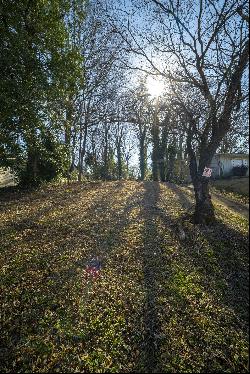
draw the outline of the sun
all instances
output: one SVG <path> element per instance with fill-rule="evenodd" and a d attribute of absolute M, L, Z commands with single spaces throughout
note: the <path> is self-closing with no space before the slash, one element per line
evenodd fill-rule
<path fill-rule="evenodd" d="M 157 77 L 148 76 L 147 81 L 147 86 L 149 94 L 154 97 L 159 97 L 163 93 L 165 86 L 163 81 Z"/>

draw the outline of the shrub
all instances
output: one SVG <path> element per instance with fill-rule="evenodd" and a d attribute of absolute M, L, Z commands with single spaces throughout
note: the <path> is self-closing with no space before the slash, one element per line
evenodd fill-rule
<path fill-rule="evenodd" d="M 246 165 L 243 165 L 239 166 L 234 166 L 232 169 L 233 175 L 236 176 L 246 176 L 247 170 L 248 172 L 248 167 Z"/>

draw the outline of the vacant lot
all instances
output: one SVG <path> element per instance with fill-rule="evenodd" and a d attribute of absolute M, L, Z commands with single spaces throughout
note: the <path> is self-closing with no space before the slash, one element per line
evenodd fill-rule
<path fill-rule="evenodd" d="M 247 220 L 217 203 L 217 224 L 209 229 L 181 220 L 191 202 L 184 190 L 173 185 L 159 184 L 155 182 L 110 182 L 84 185 L 52 186 L 30 193 L 0 193 L 1 298 L 2 316 L 1 371 L 74 372 L 246 372 L 248 356 L 248 253 Z M 86 265 L 93 256 L 101 261 L 100 277 L 86 277 Z"/>

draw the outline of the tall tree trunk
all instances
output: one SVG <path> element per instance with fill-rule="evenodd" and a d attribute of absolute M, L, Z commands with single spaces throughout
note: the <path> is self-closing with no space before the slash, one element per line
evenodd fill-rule
<path fill-rule="evenodd" d="M 184 179 L 184 168 L 183 151 L 183 142 L 184 138 L 183 134 L 180 134 L 178 144 L 177 156 L 178 162 L 178 167 L 179 169 L 178 173 L 179 181 L 181 181 L 181 183 Z"/>
<path fill-rule="evenodd" d="M 83 138 L 82 134 L 83 136 L 82 122 L 80 122 L 79 137 L 79 146 L 78 155 L 79 159 L 78 164 L 78 182 L 81 182 L 82 166 L 81 161 L 82 145 Z"/>
<path fill-rule="evenodd" d="M 165 182 L 166 180 L 166 154 L 168 142 L 168 130 L 166 126 L 164 126 L 162 132 L 161 139 L 161 143 L 159 147 L 159 168 L 160 178 L 162 182 Z"/>
<path fill-rule="evenodd" d="M 121 146 L 120 141 L 119 139 L 117 146 L 117 155 L 118 177 L 119 181 L 122 177 L 122 157 Z"/>
<path fill-rule="evenodd" d="M 75 152 L 76 140 L 77 136 L 76 129 L 75 130 L 72 137 L 72 141 L 71 158 L 71 163 L 70 170 L 69 170 L 71 174 L 74 170 L 75 166 L 75 159 L 76 157 Z"/>
<path fill-rule="evenodd" d="M 81 182 L 82 178 L 83 166 L 83 160 L 85 155 L 86 149 L 86 145 L 87 137 L 88 127 L 86 123 L 85 122 L 84 131 L 84 136 L 82 140 L 82 130 L 81 128 L 80 136 L 80 140 L 79 157 L 78 174 L 78 182 Z"/>
<path fill-rule="evenodd" d="M 108 166 L 108 158 L 109 140 L 109 136 L 108 138 L 109 132 L 109 128 L 107 124 L 105 122 L 105 126 L 104 143 L 104 151 L 103 156 L 104 166 L 103 177 L 104 175 L 104 180 L 107 180 L 108 178 L 108 171 L 109 173 Z"/>
<path fill-rule="evenodd" d="M 34 184 L 38 182 L 39 174 L 39 169 L 38 165 L 39 157 L 39 150 L 37 149 L 36 134 L 34 130 L 31 130 L 26 136 L 25 141 L 26 139 L 27 147 L 27 156 L 26 171 L 24 179 L 20 183 L 24 185 Z"/>
<path fill-rule="evenodd" d="M 215 222 L 215 216 L 214 207 L 212 203 L 211 196 L 209 192 L 209 178 L 202 176 L 205 166 L 209 167 L 214 153 L 208 155 L 207 151 L 200 155 L 199 163 L 198 167 L 197 162 L 196 156 L 191 144 L 192 132 L 190 131 L 187 138 L 187 148 L 190 160 L 189 166 L 190 170 L 190 173 L 194 189 L 196 203 L 194 217 L 194 223 L 199 224 L 204 224 L 206 225 Z"/>
<path fill-rule="evenodd" d="M 144 135 L 142 135 L 140 139 L 139 159 L 140 167 L 140 179 L 143 180 L 145 179 L 146 172 L 147 166 L 147 152 L 146 148 L 145 141 L 146 140 Z"/>
<path fill-rule="evenodd" d="M 153 142 L 152 159 L 152 176 L 154 181 L 158 181 L 159 179 L 159 128 L 155 122 L 152 127 L 152 138 Z"/>
<path fill-rule="evenodd" d="M 73 108 L 72 105 L 72 98 L 70 98 L 66 110 L 66 117 L 64 133 L 65 137 L 65 143 L 67 158 L 67 164 L 68 164 L 66 173 L 68 182 L 68 184 L 70 180 L 70 176 L 71 158 L 71 133 Z"/>
<path fill-rule="evenodd" d="M 215 218 L 214 207 L 211 200 L 211 196 L 209 192 L 209 180 L 207 177 L 197 176 L 193 182 L 196 202 L 194 217 L 194 222 L 197 224 L 209 224 L 214 222 Z"/>
<path fill-rule="evenodd" d="M 28 156 L 26 168 L 27 172 L 27 181 L 23 181 L 24 184 L 29 184 L 29 183 L 33 184 L 37 182 L 37 178 L 39 174 L 38 165 L 38 155 L 37 150 L 33 147 L 29 147 L 28 152 Z"/>
<path fill-rule="evenodd" d="M 170 145 L 168 148 L 168 165 L 167 176 L 167 180 L 171 182 L 172 181 L 174 180 L 174 168 L 175 164 L 176 150 L 176 146 L 175 141 L 173 141 L 173 145 Z"/>
<path fill-rule="evenodd" d="M 196 126 L 194 118 L 187 112 L 190 121 L 190 125 L 187 136 L 187 143 L 188 153 L 190 157 L 190 171 L 195 191 L 196 205 L 194 218 L 196 223 L 207 224 L 211 223 L 215 221 L 215 216 L 214 209 L 209 192 L 209 179 L 202 176 L 204 168 L 210 166 L 212 159 L 223 139 L 228 133 L 230 129 L 233 110 L 237 108 L 240 101 L 238 101 L 239 94 L 241 87 L 241 80 L 248 63 L 249 57 L 249 40 L 246 40 L 240 54 L 238 63 L 236 64 L 234 68 L 227 86 L 223 109 L 218 118 L 217 117 L 214 103 L 212 102 L 210 117 L 213 121 L 207 123 L 204 129 L 199 147 L 199 165 L 197 168 L 196 156 L 193 148 L 192 147 L 192 140 L 196 130 Z M 211 128 L 211 137 L 209 137 L 209 131 Z M 207 86 L 208 92 L 209 94 L 209 90 Z"/>
<path fill-rule="evenodd" d="M 152 141 L 153 145 L 152 156 L 152 176 L 154 181 L 158 181 L 159 179 L 159 157 L 160 137 L 158 113 L 159 103 L 159 98 L 157 97 L 154 111 L 154 115 L 152 127 L 151 131 L 152 133 Z"/>

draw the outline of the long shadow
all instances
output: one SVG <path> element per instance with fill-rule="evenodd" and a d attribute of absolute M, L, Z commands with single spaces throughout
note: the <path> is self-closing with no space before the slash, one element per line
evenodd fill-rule
<path fill-rule="evenodd" d="M 249 298 L 248 267 L 249 252 L 248 247 L 248 237 L 218 220 L 216 224 L 212 227 L 198 227 L 183 219 L 186 215 L 180 218 L 176 219 L 169 215 L 167 209 L 158 208 L 156 212 L 162 223 L 166 226 L 166 230 L 170 230 L 179 244 L 179 248 L 176 253 L 178 260 L 184 268 L 187 275 L 195 270 L 201 276 L 200 281 L 205 292 L 212 297 L 220 309 L 229 308 L 232 312 L 230 320 L 236 331 L 240 330 L 247 342 L 248 320 L 249 315 L 248 302 Z M 223 354 L 211 363 L 209 356 L 204 356 L 203 369 L 206 372 L 211 372 L 216 367 L 223 367 L 227 370 L 232 370 L 228 352 L 227 340 L 232 338 L 226 337 L 224 347 L 221 347 Z M 207 343 L 204 339 L 205 332 L 199 329 L 193 319 L 193 312 L 191 307 L 189 314 L 181 315 L 181 310 L 177 309 L 180 318 L 184 318 L 185 324 L 195 327 L 200 348 L 206 349 Z M 175 292 L 173 298 L 187 308 L 189 301 L 184 299 L 182 296 Z M 227 316 L 219 315 L 220 320 L 218 329 L 228 325 Z M 240 372 L 245 370 L 247 363 L 242 359 L 237 364 L 236 371 Z M 178 191 L 178 188 L 171 189 L 177 194 L 178 199 L 182 204 L 184 196 L 182 191 Z M 180 238 L 178 229 L 180 221 L 185 233 L 185 239 Z M 174 270 L 171 267 L 171 258 L 169 257 L 170 264 L 168 265 L 170 273 Z M 171 289 L 171 283 L 168 283 L 167 288 Z M 222 358 L 224 353 L 226 359 Z M 180 370 L 177 365 L 176 370 Z"/>
<path fill-rule="evenodd" d="M 37 271 L 39 271 L 39 261 L 51 263 L 51 270 L 41 281 L 46 287 L 47 297 L 36 302 L 35 296 L 42 295 L 42 287 L 40 293 L 34 292 L 34 299 L 26 300 L 27 294 L 25 290 L 20 294 L 18 304 L 12 309 L 13 317 L 12 322 L 14 326 L 10 334 L 12 342 L 12 350 L 7 359 L 7 366 L 11 369 L 12 361 L 16 359 L 17 347 L 26 338 L 22 334 L 22 325 L 29 325 L 33 335 L 38 333 L 38 324 L 43 320 L 46 308 L 51 307 L 54 313 L 59 315 L 65 313 L 65 306 L 63 307 L 65 292 L 70 292 L 70 287 L 74 285 L 77 278 L 77 268 L 84 268 L 89 255 L 101 256 L 104 268 L 110 257 L 113 261 L 114 251 L 122 240 L 121 233 L 131 221 L 130 212 L 140 203 L 141 195 L 135 198 L 135 194 L 129 196 L 123 205 L 118 217 L 116 213 L 116 207 L 111 204 L 115 200 L 116 192 L 112 190 L 113 199 L 110 199 L 108 193 L 99 199 L 91 206 L 82 219 L 87 218 L 88 212 L 101 208 L 100 212 L 105 222 L 105 217 L 110 216 L 109 230 L 101 233 L 101 242 L 100 246 L 96 244 L 92 253 L 88 252 L 78 259 L 71 259 L 67 267 L 53 273 L 53 257 L 61 256 L 64 251 L 70 251 L 67 243 L 51 254 L 51 258 L 44 252 L 38 259 L 38 266 Z M 166 372 L 159 355 L 160 343 L 158 337 L 161 332 L 161 324 L 158 313 L 158 296 L 160 292 L 159 282 L 166 269 L 170 270 L 170 264 L 166 264 L 166 258 L 162 252 L 161 244 L 163 239 L 157 228 L 156 219 L 160 219 L 172 233 L 176 236 L 175 228 L 178 222 L 170 216 L 166 210 L 161 210 L 156 206 L 159 198 L 160 190 L 159 184 L 150 182 L 144 182 L 144 190 L 142 214 L 144 221 L 144 246 L 142 254 L 142 259 L 144 271 L 144 283 L 146 298 L 144 309 L 144 316 L 145 338 L 141 348 L 141 355 L 142 365 L 145 370 L 139 372 Z M 247 257 L 246 238 L 236 231 L 231 229 L 219 221 L 213 232 L 207 232 L 205 228 L 201 233 L 206 239 L 213 250 L 214 258 L 219 272 L 214 268 L 207 255 L 201 249 L 200 254 L 192 250 L 194 230 L 187 225 L 183 225 L 187 237 L 185 242 L 180 242 L 185 259 L 185 265 L 192 263 L 208 280 L 206 285 L 207 289 L 214 287 L 214 280 L 228 282 L 230 288 L 221 296 L 219 289 L 215 290 L 221 303 L 234 309 L 238 319 L 246 324 L 247 310 L 246 311 L 247 272 L 245 258 Z M 59 228 L 58 231 L 54 230 L 51 240 L 56 242 L 61 233 Z M 136 319 L 133 322 L 133 330 L 140 330 L 140 321 Z M 79 337 L 69 337 L 72 346 L 77 346 Z M 98 230 L 101 221 L 97 223 L 93 222 L 92 234 Z M 175 295 L 184 306 L 187 302 L 181 295 Z M 77 244 L 77 238 L 72 237 L 72 252 Z M 190 310 L 190 316 L 185 316 L 187 324 L 192 323 L 192 315 Z M 23 371 L 22 360 L 17 368 Z M 202 331 L 197 330 L 200 335 L 200 342 L 202 342 Z M 58 337 L 58 333 L 54 328 L 53 334 Z M 60 350 L 61 341 L 59 339 L 57 345 Z M 138 343 L 135 343 L 134 350 L 138 349 Z M 75 225 L 79 224 L 78 217 L 75 221 Z M 66 305 L 67 309 L 73 307 L 73 305 Z M 120 271 L 123 272 L 123 266 L 119 266 Z M 65 288 L 61 294 L 57 291 Z M 39 281 L 35 288 L 40 287 Z M 71 235 L 69 230 L 65 235 Z M 54 285 L 49 285 L 52 280 Z M 135 224 L 137 218 L 133 218 Z M 22 320 L 24 312 L 25 320 Z M 95 340 L 95 334 L 91 339 Z M 180 369 L 176 366 L 176 372 Z M 226 247 L 229 242 L 231 246 Z M 206 368 L 209 369 L 209 362 Z"/>
<path fill-rule="evenodd" d="M 105 264 L 112 252 L 112 243 L 119 242 L 121 232 L 129 222 L 129 214 L 139 202 L 131 202 L 134 196 L 129 196 L 127 201 L 125 201 L 124 208 L 119 216 L 119 220 L 116 220 L 116 206 L 111 206 L 114 199 L 119 192 L 120 186 L 113 188 L 103 195 L 86 211 L 84 216 L 88 217 L 88 212 L 101 208 L 101 213 L 104 217 L 109 213 L 111 217 L 111 229 L 102 234 L 102 245 L 105 250 L 105 254 L 97 244 L 93 249 L 92 253 L 85 254 L 83 257 L 69 262 L 69 266 L 61 270 L 53 271 L 53 262 L 65 252 L 69 250 L 67 244 L 59 248 L 50 255 L 45 253 L 33 258 L 31 266 L 36 271 L 41 271 L 40 266 L 44 266 L 45 262 L 49 263 L 50 265 L 42 280 L 42 284 L 38 283 L 35 288 L 29 290 L 23 289 L 19 295 L 17 304 L 13 312 L 13 324 L 9 335 L 11 342 L 11 348 L 9 354 L 5 357 L 7 366 L 11 365 L 16 355 L 16 347 L 23 341 L 25 341 L 26 329 L 29 325 L 29 332 L 35 335 L 40 321 L 44 319 L 45 310 L 49 307 L 55 313 L 59 315 L 64 313 L 64 302 L 65 292 L 73 287 L 78 275 L 77 270 L 79 268 L 85 269 L 88 258 L 97 255 L 102 257 L 102 266 L 106 267 Z M 58 232 L 54 231 L 50 241 L 56 241 L 61 234 L 60 229 Z M 93 222 L 92 229 L 92 233 L 98 229 L 98 223 Z M 135 331 L 139 329 L 139 321 L 134 321 L 135 327 Z M 22 362 L 16 368 L 22 370 Z M 71 244 L 73 249 L 75 239 L 73 238 Z M 53 329 L 53 334 L 58 335 L 56 329 Z M 22 289 L 22 285 L 17 283 L 16 286 Z M 59 338 L 58 347 L 60 347 L 61 341 Z M 41 287 L 41 291 L 37 294 L 37 290 Z M 35 301 L 39 295 L 40 301 Z M 78 342 L 72 341 L 72 346 Z M 6 347 L 6 342 L 4 342 L 2 347 Z M 108 198 L 112 192 L 112 199 Z M 60 217 L 64 220 L 67 217 Z M 57 292 L 61 289 L 61 294 Z M 43 292 L 47 292 L 45 296 Z M 70 304 L 66 307 L 70 308 Z"/>
<path fill-rule="evenodd" d="M 60 287 L 60 281 L 61 277 L 54 273 L 53 267 L 58 258 L 69 252 L 69 247 L 73 250 L 79 243 L 79 236 L 82 236 L 82 243 L 86 243 L 90 238 L 88 237 L 89 227 L 79 228 L 80 223 L 85 221 L 89 223 L 88 216 L 90 214 L 101 206 L 104 213 L 109 209 L 110 192 L 113 198 L 120 192 L 117 188 L 112 186 L 109 190 L 104 193 L 98 193 L 98 197 L 90 207 L 81 215 L 79 220 L 79 210 L 74 211 L 70 221 L 66 215 L 60 217 L 62 224 L 54 226 L 54 223 L 49 223 L 37 224 L 36 221 L 39 217 L 45 214 L 43 210 L 29 216 L 29 218 L 17 223 L 13 222 L 13 226 L 10 226 L 15 235 L 27 230 L 27 235 L 20 240 L 24 245 L 33 247 L 38 240 L 41 249 L 40 253 L 32 252 L 27 256 L 20 256 L 21 250 L 16 252 L 15 247 L 19 247 L 19 240 L 11 237 L 8 241 L 5 237 L 9 235 L 9 227 L 1 231 L 2 238 L 0 238 L 2 242 L 2 259 L 6 258 L 8 264 L 11 248 L 15 250 L 16 264 L 17 268 L 11 267 L 3 278 L 4 280 L 7 275 L 7 283 L 12 279 L 12 284 L 16 283 L 18 278 L 15 275 L 17 269 L 20 272 L 33 271 L 38 272 L 45 269 L 48 279 L 59 280 L 58 287 Z M 92 231 L 96 228 L 97 232 L 99 229 L 97 221 L 92 222 Z M 64 271 L 65 275 L 75 274 L 73 268 Z M 72 205 L 78 197 L 74 195 L 71 202 Z M 51 207 L 52 211 L 56 207 Z M 18 287 L 18 283 L 15 285 Z"/>
<path fill-rule="evenodd" d="M 211 191 L 212 197 L 212 201 L 214 201 L 214 198 L 219 202 L 232 211 L 240 214 L 246 218 L 249 219 L 249 208 L 247 205 L 237 201 L 235 201 L 226 196 L 224 196 L 221 194 L 215 191 Z M 170 184 L 167 184 L 169 188 L 176 192 L 177 195 L 182 203 L 183 206 L 188 209 L 190 204 L 190 208 L 191 208 L 192 202 L 190 196 L 190 192 L 193 197 L 194 197 L 194 191 L 193 187 L 189 186 L 185 186 L 185 192 L 177 186 L 169 183 Z M 187 196 L 188 191 L 189 192 L 189 196 Z"/>
<path fill-rule="evenodd" d="M 69 185 L 64 184 L 55 186 L 52 186 L 54 187 L 48 185 L 43 188 L 42 186 L 37 187 L 23 188 L 22 188 L 18 186 L 13 186 L 2 188 L 0 188 L 0 201 L 3 202 L 21 202 L 27 200 L 31 201 L 35 200 L 39 197 L 44 196 L 56 188 L 57 192 L 62 192 L 66 190 L 68 188 L 72 188 L 73 186 L 75 191 L 83 186 L 83 183 L 82 185 L 74 183 L 73 183 Z"/>
<path fill-rule="evenodd" d="M 159 199 L 160 189 L 158 183 L 150 182 L 144 182 L 144 187 L 145 191 L 143 201 L 143 209 L 144 229 L 143 238 L 144 242 L 143 255 L 144 281 L 146 296 L 146 300 L 144 314 L 145 336 L 145 340 L 143 348 L 144 362 L 145 372 L 150 373 L 161 373 L 162 371 L 159 353 L 159 343 L 157 337 L 160 333 L 161 328 L 158 318 L 158 308 L 157 301 L 159 293 L 159 276 L 162 276 L 162 272 L 164 272 L 164 263 L 161 250 L 161 238 L 158 232 L 155 220 L 158 214 L 157 207 L 157 203 Z"/>
<path fill-rule="evenodd" d="M 104 196 L 100 199 L 95 202 L 86 212 L 82 218 L 88 217 L 88 214 L 95 210 L 99 208 L 101 209 L 102 213 L 98 213 L 105 218 L 108 213 L 110 217 L 111 215 L 111 220 L 109 229 L 100 234 L 100 222 L 94 222 L 91 225 L 91 229 L 92 233 L 91 236 L 95 236 L 98 231 L 101 236 L 101 242 L 95 244 L 95 247 L 90 255 L 92 257 L 96 257 L 100 258 L 103 268 L 106 264 L 106 261 L 110 256 L 113 250 L 112 243 L 119 243 L 121 233 L 131 221 L 129 217 L 130 213 L 138 203 L 131 203 L 131 200 L 138 194 L 136 193 L 131 196 L 125 201 L 124 208 L 119 215 L 119 220 L 116 220 L 116 206 L 112 207 L 110 200 L 107 194 L 106 199 Z M 59 278 L 65 274 L 74 275 L 77 267 L 85 268 L 87 263 L 87 258 L 82 258 L 71 262 L 70 266 L 59 274 Z M 117 194 L 113 193 L 112 198 L 114 199 Z M 57 235 L 61 234 L 58 231 Z M 73 243 L 74 245 L 74 238 Z"/>
<path fill-rule="evenodd" d="M 42 202 L 44 206 L 44 204 L 49 203 L 49 205 L 41 208 L 38 206 L 34 214 L 29 213 L 26 218 L 19 221 L 20 226 L 24 225 L 33 220 L 37 220 L 45 214 L 51 211 L 68 206 L 78 201 L 79 195 L 84 193 L 85 191 L 88 192 L 90 186 L 81 185 L 77 185 L 67 186 L 67 185 L 55 187 L 53 191 L 48 188 L 44 190 L 36 190 L 32 192 L 24 192 L 16 193 L 14 197 L 8 194 L 9 199 L 1 199 L 2 202 L 8 204 L 6 206 L 13 206 L 16 204 L 20 203 L 24 205 L 27 203 L 27 205 L 35 204 Z M 102 188 L 101 183 L 96 186 L 94 185 L 95 189 L 97 190 Z M 5 207 L 4 203 L 2 208 L 6 208 Z"/>
<path fill-rule="evenodd" d="M 161 210 L 158 205 L 160 194 L 160 185 L 156 182 L 144 182 L 145 192 L 143 202 L 144 208 L 142 213 L 144 221 L 144 232 L 143 236 L 144 240 L 143 256 L 144 278 L 144 284 L 146 296 L 146 300 L 144 310 L 144 321 L 145 331 L 144 344 L 142 347 L 142 352 L 144 372 L 151 373 L 176 372 L 180 372 L 179 357 L 176 361 L 176 356 L 181 355 L 181 350 L 173 345 L 178 337 L 171 336 L 166 333 L 173 318 L 180 321 L 180 330 L 185 326 L 194 326 L 194 332 L 184 331 L 182 337 L 188 341 L 192 339 L 195 332 L 200 345 L 196 352 L 201 355 L 206 343 L 203 337 L 204 333 L 201 328 L 194 319 L 191 307 L 188 307 L 188 302 L 174 286 L 175 270 L 172 265 L 173 264 L 166 254 L 167 252 L 164 243 L 164 232 L 159 230 L 159 226 L 162 221 L 169 231 L 169 225 L 177 225 L 175 221 L 170 219 L 168 213 Z M 190 364 L 185 362 L 187 369 L 194 371 Z M 171 333 L 174 334 L 176 330 L 172 329 Z M 182 311 L 189 309 L 189 312 Z"/>
<path fill-rule="evenodd" d="M 87 240 L 89 240 L 89 225 L 91 225 L 91 232 L 100 232 L 100 224 L 97 219 L 93 222 L 89 222 L 88 217 L 94 212 L 101 208 L 101 212 L 98 212 L 98 216 L 105 215 L 109 213 L 112 218 L 112 208 L 110 205 L 110 194 L 112 194 L 113 201 L 119 193 L 119 189 L 114 186 L 104 193 L 103 192 L 85 212 L 79 215 L 79 210 L 76 210 L 69 219 L 67 215 L 60 216 L 60 220 L 66 223 L 66 226 L 60 225 L 54 227 L 54 223 L 45 223 L 38 225 L 35 221 L 45 214 L 43 209 L 37 213 L 29 216 L 28 219 L 24 219 L 17 223 L 13 222 L 13 227 L 16 233 L 21 232 L 25 229 L 29 231 L 26 237 L 21 239 L 23 243 L 28 244 L 38 241 L 41 246 L 41 248 L 49 243 L 53 249 L 50 253 L 41 251 L 39 254 L 39 261 L 36 268 L 35 267 L 37 254 L 31 257 L 32 262 L 27 262 L 27 266 L 24 266 L 23 271 L 27 270 L 29 266 L 37 271 L 46 264 L 46 268 L 48 264 L 48 274 L 53 274 L 52 266 L 53 260 L 62 255 L 68 250 L 69 246 L 73 249 L 78 243 L 80 235 L 83 243 Z M 112 230 L 109 230 L 103 240 L 102 245 L 105 245 L 107 237 L 111 237 L 113 232 L 114 236 L 119 233 L 118 224 L 114 224 Z M 130 204 L 129 207 L 120 218 L 119 222 L 123 220 L 124 222 L 131 208 Z M 81 228 L 77 226 L 86 220 L 86 225 Z M 22 261 L 20 260 L 18 265 L 20 271 L 22 268 Z M 72 205 L 76 200 L 72 196 L 71 201 Z M 52 207 L 48 210 L 45 211 L 48 213 L 56 207 Z M 3 240 L 5 232 L 1 232 Z M 98 253 L 93 253 L 93 255 L 100 255 L 99 250 Z M 26 259 L 24 256 L 24 264 L 26 263 Z M 6 232 L 8 232 L 8 228 L 6 228 Z"/>
<path fill-rule="evenodd" d="M 159 215 L 175 236 L 185 250 L 185 255 L 197 268 L 202 273 L 212 282 L 218 280 L 218 284 L 221 281 L 228 286 L 222 291 L 223 297 L 222 303 L 233 309 L 238 317 L 244 324 L 248 323 L 248 318 L 249 314 L 248 307 L 249 294 L 248 281 L 248 266 L 249 260 L 248 237 L 219 220 L 211 227 L 198 227 L 193 225 L 189 222 L 185 223 L 186 215 L 178 219 L 172 219 L 165 210 L 158 210 Z M 178 231 L 176 229 L 181 221 L 186 236 L 185 241 L 180 240 Z M 182 192 L 177 188 L 173 188 L 181 203 L 185 197 Z M 203 251 L 203 242 L 208 244 L 212 252 L 207 253 Z M 218 299 L 221 299 L 221 287 L 218 290 Z"/>
<path fill-rule="evenodd" d="M 182 189 L 175 184 L 167 182 L 166 184 L 169 189 L 173 192 L 174 192 L 176 196 L 177 196 L 180 203 L 184 208 L 190 210 L 194 205 L 191 200 L 187 195 L 188 194 L 184 193 Z"/>
<path fill-rule="evenodd" d="M 21 232 L 26 229 L 30 230 L 47 231 L 51 232 L 51 235 L 55 235 L 54 234 L 51 229 L 52 225 L 45 223 L 41 224 L 37 221 L 41 218 L 54 211 L 59 211 L 60 216 L 60 210 L 66 207 L 69 211 L 71 218 L 75 215 L 75 217 L 78 213 L 78 210 L 74 211 L 72 208 L 75 204 L 79 203 L 82 196 L 86 191 L 86 197 L 88 193 L 88 186 L 77 185 L 77 186 L 67 192 L 63 191 L 68 188 L 65 186 L 63 190 L 60 189 L 53 193 L 52 197 L 48 192 L 44 193 L 39 191 L 33 196 L 26 201 L 28 205 L 32 203 L 35 205 L 37 199 L 41 203 L 43 195 L 44 197 L 44 201 L 42 205 L 45 205 L 45 207 L 40 208 L 39 203 L 37 208 L 34 213 L 28 213 L 26 217 L 21 219 L 18 218 L 15 220 L 5 224 L 1 231 L 2 236 L 10 231 Z M 118 193 L 116 186 L 111 187 L 108 191 L 104 192 L 102 190 L 102 184 L 94 185 L 96 191 L 100 190 L 99 196 L 101 194 L 100 198 L 96 201 L 94 206 L 92 205 L 89 210 L 95 209 L 95 207 L 102 203 L 110 194 L 112 192 L 114 195 Z M 47 207 L 46 204 L 50 204 Z"/>
<path fill-rule="evenodd" d="M 160 261 L 165 264 L 165 269 L 169 271 L 168 278 L 164 292 L 166 297 L 172 297 L 172 307 L 182 326 L 192 326 L 191 336 L 187 331 L 183 330 L 189 345 L 193 339 L 193 333 L 197 334 L 197 341 L 193 344 L 197 356 L 204 357 L 198 369 L 208 373 L 218 370 L 245 372 L 247 364 L 243 355 L 236 363 L 232 364 L 229 351 L 230 341 L 235 350 L 234 336 L 231 331 L 221 344 L 221 356 L 211 360 L 211 354 L 218 348 L 215 338 L 214 348 L 210 351 L 208 350 L 207 331 L 198 325 L 194 317 L 197 312 L 185 297 L 178 292 L 178 288 L 172 288 L 180 265 L 187 277 L 194 272 L 200 275 L 199 280 L 201 286 L 205 293 L 214 300 L 215 306 L 222 311 L 214 316 L 219 319 L 216 326 L 220 334 L 230 324 L 235 330 L 235 334 L 239 333 L 247 341 L 249 311 L 248 307 L 249 303 L 248 266 L 249 261 L 248 237 L 220 220 L 212 227 L 195 226 L 186 220 L 187 216 L 185 213 L 178 219 L 173 218 L 167 211 L 167 205 L 171 206 L 171 202 L 167 202 L 166 210 L 159 208 L 152 210 L 152 222 L 145 225 L 146 229 L 145 236 L 152 227 L 153 217 L 158 217 L 178 243 L 177 252 L 172 255 L 177 255 L 176 260 L 165 258 L 163 254 L 159 254 Z M 155 306 L 150 315 L 153 321 L 149 325 L 152 331 L 159 332 L 161 327 L 157 315 L 157 294 L 160 290 L 157 284 L 157 272 L 164 272 L 164 267 L 157 265 L 156 269 L 152 263 L 153 272 L 155 277 L 149 276 L 146 270 L 145 279 L 152 283 L 152 287 L 148 289 L 148 299 L 153 301 Z M 153 333 L 148 333 L 148 344 L 150 348 L 147 363 L 149 371 L 158 370 L 153 366 L 158 364 L 163 372 L 170 370 L 158 359 L 157 344 L 152 337 Z M 190 201 L 176 185 L 168 186 L 175 194 L 180 204 L 186 208 L 190 206 Z M 149 191 L 145 194 L 146 202 L 150 200 L 149 193 L 157 200 L 159 195 L 159 189 L 156 185 L 154 195 L 150 189 L 150 185 L 144 187 Z M 171 368 L 178 372 L 181 368 L 173 361 L 173 352 L 168 359 Z M 187 360 L 185 364 L 189 370 L 195 371 L 193 364 Z M 184 230 L 185 239 L 181 238 L 179 230 L 180 224 Z M 165 341 L 165 349 L 173 350 L 169 342 Z M 154 241 L 147 239 L 149 247 L 153 248 Z M 147 254 L 145 260 L 145 270 L 147 267 Z M 155 227 L 155 238 L 157 238 L 157 227 Z M 181 304 L 186 311 L 182 313 Z M 178 355 L 178 350 L 174 350 L 174 354 Z M 211 347 L 213 347 L 213 341 L 210 341 Z M 174 262 L 177 266 L 175 271 Z M 146 318 L 145 323 L 149 323 Z"/>

